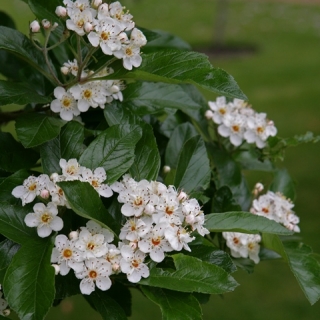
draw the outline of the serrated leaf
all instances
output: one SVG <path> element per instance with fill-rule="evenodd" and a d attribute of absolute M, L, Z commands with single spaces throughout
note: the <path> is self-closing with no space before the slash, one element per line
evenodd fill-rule
<path fill-rule="evenodd" d="M 188 83 L 200 86 L 200 87 L 218 94 L 241 99 L 247 100 L 247 98 L 240 89 L 232 76 L 231 76 L 223 70 L 218 68 L 214 68 L 210 63 L 206 55 L 194 52 L 183 51 L 175 49 L 167 49 L 165 50 L 160 50 L 154 53 L 146 54 L 142 54 L 142 63 L 140 67 L 129 72 L 120 67 L 120 63 L 113 69 L 119 70 L 112 74 L 112 79 L 133 79 L 145 81 L 171 83 L 175 84 L 184 83 Z"/>
<path fill-rule="evenodd" d="M 32 238 L 38 238 L 35 228 L 27 227 L 24 221 L 25 216 L 29 213 L 28 209 L 20 205 L 14 206 L 16 205 L 11 205 L 4 203 L 0 203 L 0 234 L 2 234 L 9 239 L 17 243 L 22 244 L 29 240 Z"/>
<path fill-rule="evenodd" d="M 94 169 L 98 167 L 102 167 L 106 170 L 108 183 L 112 183 L 122 176 L 132 165 L 135 157 L 134 152 L 137 143 L 140 139 L 142 135 L 142 131 L 139 125 L 133 125 L 126 124 L 122 125 L 116 125 L 109 128 L 100 134 L 87 148 L 79 159 L 79 163 L 87 168 Z"/>
<path fill-rule="evenodd" d="M 126 315 L 124 311 L 119 304 L 108 295 L 108 292 L 105 292 L 97 289 L 90 295 L 85 297 L 95 308 L 100 314 L 104 320 L 125 320 L 127 319 Z"/>
<path fill-rule="evenodd" d="M 7 270 L 3 285 L 6 298 L 10 306 L 17 314 L 21 320 L 42 320 L 49 310 L 53 302 L 55 293 L 54 282 L 55 273 L 50 261 L 53 244 L 53 239 L 49 237 L 44 239 L 33 239 L 26 241 L 13 258 Z"/>
<path fill-rule="evenodd" d="M 199 259 L 181 254 L 172 255 L 176 269 L 177 270 L 169 270 L 158 268 L 152 268 L 150 271 L 150 275 L 148 278 L 140 280 L 140 284 L 145 285 L 173 290 L 177 290 L 183 292 L 196 292 L 212 294 L 221 294 L 227 292 L 233 291 L 238 284 L 226 271 L 219 267 L 202 261 Z"/>
<path fill-rule="evenodd" d="M 83 145 L 84 135 L 84 127 L 79 123 L 75 121 L 69 121 L 61 130 L 59 136 L 43 144 L 40 149 L 41 156 L 41 160 L 44 173 L 49 175 L 55 172 L 61 173 L 61 168 L 59 164 L 60 159 L 64 159 L 68 160 L 73 158 L 78 159 L 86 147 Z"/>
<path fill-rule="evenodd" d="M 23 83 L 12 82 L 0 80 L 0 106 L 12 104 L 24 105 L 30 103 L 39 103 L 43 104 L 48 103 L 52 100 L 48 96 L 44 96 L 40 95 L 27 84 Z"/>
<path fill-rule="evenodd" d="M 193 125 L 189 123 L 184 123 L 182 124 L 178 125 L 173 132 L 169 141 L 166 148 L 165 159 L 165 165 L 167 165 L 171 167 L 172 168 L 177 168 L 179 156 L 183 146 L 186 141 L 195 136 L 199 134 L 197 132 Z"/>
<path fill-rule="evenodd" d="M 19 143 L 14 139 L 10 133 L 0 132 L 0 151 L 1 149 L 0 158 L 0 169 L 6 171 L 11 172 L 15 172 L 21 169 L 26 169 L 32 167 L 36 162 L 39 158 L 38 154 L 32 150 L 27 150 Z"/>
<path fill-rule="evenodd" d="M 0 283 L 3 283 L 4 277 L 6 270 L 10 263 L 14 255 L 16 254 L 20 247 L 18 244 L 8 239 L 3 241 L 0 244 Z"/>
<path fill-rule="evenodd" d="M 163 83 L 145 82 L 134 82 L 136 83 L 129 84 L 123 93 L 124 95 L 124 105 L 138 115 L 144 115 L 156 113 L 163 111 L 166 108 L 171 108 L 183 110 L 190 109 L 195 111 L 200 108 L 199 104 L 192 100 L 179 85 Z"/>
<path fill-rule="evenodd" d="M 74 212 L 83 217 L 90 220 L 90 219 L 95 221 L 104 227 L 108 229 L 117 237 L 120 231 L 120 227 L 115 221 L 104 206 L 97 192 L 90 184 L 86 182 L 76 181 L 66 181 L 64 182 L 59 182 L 58 184 L 62 189 L 65 195 L 67 200 L 71 207 Z"/>
<path fill-rule="evenodd" d="M 19 139 L 25 148 L 35 147 L 55 138 L 59 135 L 62 126 L 66 125 L 66 121 L 58 119 L 44 115 L 38 114 L 29 114 L 24 116 L 17 119 L 16 123 L 16 127 L 17 135 Z"/>
<path fill-rule="evenodd" d="M 28 63 L 33 67 L 50 79 L 52 78 L 48 74 L 50 74 L 43 55 L 32 43 L 27 37 L 18 31 L 13 29 L 2 26 L 0 26 L 0 48 L 17 56 Z"/>
<path fill-rule="evenodd" d="M 194 136 L 185 142 L 179 156 L 176 173 L 174 179 L 174 185 L 178 188 L 184 189 L 188 193 L 202 188 L 205 189 L 208 185 L 210 181 L 211 174 L 210 165 L 205 146 L 204 142 L 200 136 Z"/>
<path fill-rule="evenodd" d="M 296 135 L 292 138 L 289 138 L 285 139 L 286 144 L 291 147 L 292 146 L 296 146 L 300 144 L 307 143 L 316 143 L 320 141 L 320 135 L 316 136 L 311 132 L 309 131 L 302 135 Z"/>
<path fill-rule="evenodd" d="M 295 184 L 288 172 L 284 167 L 283 169 L 279 169 L 275 171 L 273 181 L 271 185 L 270 186 L 270 190 L 274 192 L 280 192 L 288 198 L 292 200 L 294 200 L 296 195 L 295 188 Z"/>
<path fill-rule="evenodd" d="M 316 259 L 312 255 L 312 249 L 308 246 L 302 243 L 303 242 L 287 241 L 281 242 L 278 236 L 274 235 L 269 235 L 263 234 L 263 244 L 268 248 L 275 251 L 281 255 L 288 263 L 290 268 L 298 282 L 302 290 L 309 301 L 311 305 L 312 305 L 318 301 L 320 297 L 320 265 Z"/>
<path fill-rule="evenodd" d="M 165 289 L 157 288 L 142 286 L 141 288 L 142 292 L 146 295 L 148 299 L 152 301 L 160 307 L 162 314 L 162 319 L 165 320 L 179 319 L 192 320 L 202 320 L 202 311 L 198 301 L 192 294 L 184 293 Z"/>
<path fill-rule="evenodd" d="M 20 199 L 15 198 L 12 194 L 12 190 L 17 186 L 22 185 L 24 180 L 28 178 L 31 175 L 25 170 L 20 170 L 5 179 L 0 183 L 0 203 L 15 204 L 21 204 Z"/>
<path fill-rule="evenodd" d="M 225 212 L 223 213 L 213 213 L 205 216 L 205 222 L 204 227 L 213 232 L 217 232 L 228 231 L 232 232 L 253 233 L 253 234 L 261 232 L 268 233 L 283 235 L 291 235 L 293 232 L 284 227 L 278 223 L 272 220 L 270 220 L 264 217 L 255 215 L 249 212 Z"/>

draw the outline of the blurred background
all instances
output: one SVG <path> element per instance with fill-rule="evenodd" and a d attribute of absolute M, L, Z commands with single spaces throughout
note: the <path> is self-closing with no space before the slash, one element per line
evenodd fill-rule
<path fill-rule="evenodd" d="M 127 6 L 137 25 L 150 29 L 161 29 L 179 36 L 191 44 L 194 50 L 202 52 L 208 55 L 213 66 L 225 69 L 229 74 L 233 75 L 255 110 L 267 113 L 277 126 L 279 137 L 289 137 L 311 131 L 320 135 L 320 1 L 314 0 L 178 0 L 171 1 L 144 0 L 122 0 L 122 4 Z M 241 319 L 254 320 L 301 319 L 316 320 L 320 319 L 320 301 L 311 307 L 299 287 L 287 265 L 280 261 L 261 262 L 250 275 L 240 270 L 233 275 L 240 284 L 235 292 L 227 294 L 223 297 L 213 295 L 208 304 L 203 306 L 204 319 Z M 302 240 L 313 248 L 315 252 L 320 253 L 320 168 L 320 144 L 306 144 L 287 150 L 285 162 L 279 162 L 277 166 L 285 166 L 296 182 L 297 196 L 294 210 L 301 220 L 300 224 Z M 88 319 L 92 320 L 101 319 L 79 296 L 63 301 L 60 306 L 52 310 L 46 319 Z M 13 16 L 20 31 L 28 34 L 28 22 L 35 18 L 21 0 L 0 0 L 0 9 Z M 161 319 L 161 313 L 157 306 L 143 297 L 140 293 L 133 293 L 133 313 L 132 320 Z M 269 178 L 257 172 L 255 181 L 265 182 Z M 214 100 L 216 95 L 205 92 L 207 100 Z"/>

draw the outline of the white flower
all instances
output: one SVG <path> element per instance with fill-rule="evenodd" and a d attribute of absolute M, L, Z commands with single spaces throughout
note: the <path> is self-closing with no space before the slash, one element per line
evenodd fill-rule
<path fill-rule="evenodd" d="M 55 204 L 50 201 L 46 207 L 43 203 L 36 203 L 33 208 L 34 212 L 27 214 L 24 220 L 28 227 L 37 227 L 37 232 L 39 236 L 43 238 L 48 236 L 54 231 L 60 231 L 63 227 L 63 220 L 57 216 L 58 210 Z"/>
<path fill-rule="evenodd" d="M 152 225 L 152 221 L 148 221 L 145 217 L 144 219 L 139 219 L 134 217 L 132 218 L 127 220 L 125 224 L 121 229 L 121 231 L 119 237 L 122 240 L 127 239 L 125 240 L 134 241 L 139 241 L 140 239 L 141 238 L 145 236 L 150 229 Z"/>
<path fill-rule="evenodd" d="M 47 186 L 50 181 L 48 176 L 44 174 L 43 174 L 38 177 L 31 176 L 24 180 L 23 185 L 15 187 L 12 192 L 13 196 L 22 200 L 22 204 L 23 206 L 28 203 L 32 202 L 36 197 L 36 196 L 40 195 L 41 191 L 47 188 Z"/>
<path fill-rule="evenodd" d="M 75 246 L 75 242 L 70 240 L 64 235 L 58 235 L 55 239 L 55 246 L 53 249 L 51 257 L 51 263 L 58 263 L 60 266 L 60 274 L 64 276 L 68 274 L 71 268 L 76 272 L 81 272 L 84 267 L 84 262 L 83 264 L 84 257 L 81 251 L 78 250 Z"/>
<path fill-rule="evenodd" d="M 173 250 L 178 251 L 182 251 L 180 250 L 184 249 L 188 251 L 191 251 L 190 247 L 187 244 L 195 239 L 195 237 L 191 237 L 189 233 L 186 230 L 186 229 L 181 226 L 174 226 L 168 225 L 164 232 L 165 237 L 168 241 L 173 249 Z"/>
<path fill-rule="evenodd" d="M 49 20 L 45 19 L 44 18 L 41 22 L 41 23 L 44 28 L 45 29 L 49 29 L 51 26 L 51 24 Z"/>
<path fill-rule="evenodd" d="M 224 122 L 223 121 L 226 115 L 230 113 L 232 109 L 231 108 L 228 104 L 225 97 L 221 96 L 223 97 L 218 97 L 215 102 L 211 101 L 208 102 L 210 109 L 214 112 L 209 113 L 207 116 L 208 118 L 212 118 L 213 120 L 216 124 L 220 124 Z"/>
<path fill-rule="evenodd" d="M 122 257 L 121 254 L 120 249 L 115 246 L 116 245 L 110 244 L 108 246 L 108 253 L 103 257 L 101 257 L 107 260 L 107 261 L 111 263 L 112 268 L 112 272 L 116 274 L 120 272 L 120 261 Z"/>
<path fill-rule="evenodd" d="M 67 29 L 74 31 L 79 35 L 81 36 L 85 35 L 84 26 L 87 23 L 92 23 L 93 21 L 93 17 L 91 9 L 85 9 L 82 11 L 78 8 L 77 8 L 70 10 L 68 8 L 68 14 L 70 18 L 66 21 L 66 25 Z"/>
<path fill-rule="evenodd" d="M 122 29 L 128 31 L 134 28 L 135 23 L 131 20 L 133 17 L 133 16 L 127 12 L 128 13 L 124 13 L 125 6 L 123 8 L 119 1 L 117 1 L 110 4 L 109 7 L 110 16 L 115 19 L 120 23 Z"/>
<path fill-rule="evenodd" d="M 86 229 L 93 235 L 100 234 L 102 234 L 104 237 L 104 241 L 108 243 L 112 242 L 114 239 L 114 234 L 110 231 L 107 229 L 102 227 L 96 222 L 92 220 L 89 220 L 86 224 L 86 228 L 83 229 Z M 83 228 L 83 227 L 81 228 L 82 230 Z"/>
<path fill-rule="evenodd" d="M 36 20 L 35 20 L 31 22 L 29 27 L 32 33 L 34 33 L 39 32 L 40 28 L 40 25 L 38 21 Z"/>
<path fill-rule="evenodd" d="M 148 277 L 150 273 L 148 268 L 146 264 L 143 263 L 144 260 L 146 256 L 143 252 L 139 250 L 135 251 L 128 245 L 123 245 L 120 250 L 121 252 L 122 258 L 120 262 L 121 271 L 127 274 L 127 277 L 130 282 L 135 283 L 139 282 L 141 279 L 141 277 L 147 278 Z"/>
<path fill-rule="evenodd" d="M 56 87 L 54 90 L 54 95 L 57 99 L 53 100 L 50 105 L 51 110 L 56 113 L 60 113 L 60 116 L 63 120 L 70 121 L 73 119 L 73 116 L 77 116 L 81 113 L 80 112 L 77 107 L 77 103 L 76 101 L 70 93 L 63 88 L 61 87 Z"/>
<path fill-rule="evenodd" d="M 63 67 L 61 69 L 62 73 L 66 75 L 66 74 L 70 73 L 75 76 L 77 76 L 78 72 L 78 63 L 76 59 L 74 59 L 73 62 L 69 60 L 63 64 Z"/>
<path fill-rule="evenodd" d="M 116 50 L 112 53 L 118 58 L 123 60 L 123 64 L 124 68 L 128 70 L 132 70 L 132 67 L 138 67 L 142 64 L 142 59 L 140 53 L 140 47 L 136 45 L 132 43 L 128 45 L 122 45 L 121 49 L 120 50 Z"/>
<path fill-rule="evenodd" d="M 134 28 L 131 33 L 130 38 L 131 42 L 135 45 L 139 47 L 146 45 L 147 41 L 147 40 L 145 36 L 139 29 L 135 28 Z"/>
<path fill-rule="evenodd" d="M 230 137 L 230 142 L 235 146 L 240 146 L 243 140 L 243 136 L 245 131 L 245 122 L 243 116 L 239 114 L 228 114 L 224 119 L 223 124 L 219 124 L 218 130 L 219 134 L 224 137 Z"/>
<path fill-rule="evenodd" d="M 59 164 L 62 169 L 62 171 L 65 181 L 67 181 L 80 180 L 82 172 L 84 169 L 84 167 L 81 167 L 79 163 L 78 163 L 76 159 L 70 159 L 67 161 L 64 159 L 60 159 Z"/>
<path fill-rule="evenodd" d="M 111 264 L 107 261 L 103 259 L 90 259 L 85 261 L 85 270 L 80 272 L 75 273 L 76 277 L 83 280 L 80 283 L 80 289 L 82 294 L 90 295 L 95 289 L 95 284 L 100 290 L 104 291 L 108 290 L 111 286 L 111 281 L 109 277 L 112 272 Z"/>

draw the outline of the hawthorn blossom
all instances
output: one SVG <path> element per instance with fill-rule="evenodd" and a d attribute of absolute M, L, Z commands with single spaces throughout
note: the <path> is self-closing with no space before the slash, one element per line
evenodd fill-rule
<path fill-rule="evenodd" d="M 63 227 L 63 220 L 57 216 L 58 212 L 57 206 L 54 203 L 50 202 L 47 205 L 40 203 L 35 204 L 33 208 L 34 212 L 27 214 L 24 220 L 28 227 L 37 227 L 37 232 L 39 236 L 43 238 L 48 236 L 54 231 L 60 231 Z"/>
<path fill-rule="evenodd" d="M 114 239 L 114 234 L 110 231 L 107 229 L 102 227 L 96 222 L 92 220 L 89 220 L 86 224 L 86 228 L 81 227 L 80 229 L 87 229 L 91 234 L 92 235 L 102 234 L 104 237 L 104 241 L 107 243 L 111 243 Z"/>
<path fill-rule="evenodd" d="M 190 246 L 189 248 L 188 243 L 193 241 L 196 237 L 191 237 L 190 234 L 184 227 L 180 226 L 174 226 L 168 225 L 164 232 L 165 237 L 168 241 L 173 249 L 173 250 L 178 251 L 182 251 L 180 250 L 184 249 L 188 251 L 191 251 Z"/>
<path fill-rule="evenodd" d="M 135 23 L 131 20 L 133 17 L 132 15 L 127 12 L 125 14 L 124 9 L 126 8 L 122 6 L 119 1 L 118 1 L 111 3 L 109 6 L 109 10 L 110 16 L 118 21 L 121 26 L 121 28 L 127 31 L 132 30 L 130 29 L 134 28 Z"/>
<path fill-rule="evenodd" d="M 66 22 L 66 27 L 70 30 L 74 31 L 79 35 L 81 36 L 85 35 L 84 26 L 87 23 L 91 23 L 93 22 L 93 18 L 92 11 L 88 9 L 81 10 L 78 8 L 71 9 L 73 10 L 68 9 L 68 14 L 70 18 Z"/>
<path fill-rule="evenodd" d="M 118 50 L 114 51 L 113 53 L 117 58 L 122 59 L 123 59 L 123 64 L 124 68 L 128 70 L 132 70 L 132 67 L 138 67 L 142 64 L 142 59 L 140 53 L 140 47 L 132 43 L 127 45 L 122 45 L 122 47 Z"/>
<path fill-rule="evenodd" d="M 3 316 L 8 316 L 10 314 L 10 310 L 8 308 L 7 310 L 8 304 L 8 302 L 4 299 L 2 298 L 3 294 L 0 290 L 0 315 Z M 0 288 L 1 290 L 1 286 L 0 284 Z"/>
<path fill-rule="evenodd" d="M 63 176 L 65 181 L 67 181 L 80 180 L 81 178 L 82 171 L 84 170 L 84 167 L 80 166 L 76 159 L 72 158 L 74 159 L 70 159 L 67 161 L 64 159 L 60 159 L 59 164 L 62 170 Z"/>

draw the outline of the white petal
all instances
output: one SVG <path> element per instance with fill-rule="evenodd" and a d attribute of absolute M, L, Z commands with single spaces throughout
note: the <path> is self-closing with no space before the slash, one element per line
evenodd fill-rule
<path fill-rule="evenodd" d="M 48 236 L 52 233 L 52 229 L 49 227 L 45 225 L 44 226 L 38 227 L 37 230 L 38 235 L 43 238 Z"/>
<path fill-rule="evenodd" d="M 103 185 L 99 186 L 101 187 L 97 189 L 99 190 L 97 190 L 100 196 L 105 197 L 107 198 L 112 196 L 113 194 L 112 190 L 111 189 L 108 185 L 103 184 Z"/>
<path fill-rule="evenodd" d="M 109 277 L 103 277 L 101 276 L 97 278 L 96 282 L 96 286 L 100 289 L 104 291 L 108 290 L 111 286 L 111 281 Z"/>
<path fill-rule="evenodd" d="M 39 222 L 38 218 L 37 217 L 34 213 L 30 213 L 28 214 L 27 214 L 24 220 L 27 226 L 30 227 L 34 227 L 38 226 Z"/>
<path fill-rule="evenodd" d="M 62 261 L 62 263 L 60 265 L 60 274 L 63 276 L 67 275 L 69 273 L 70 269 L 71 268 L 67 265 L 67 261 Z"/>
<path fill-rule="evenodd" d="M 63 227 L 63 221 L 59 216 L 58 218 L 57 216 L 53 218 L 50 224 L 50 228 L 55 231 L 60 231 Z"/>
<path fill-rule="evenodd" d="M 71 121 L 73 118 L 73 112 L 70 110 L 68 110 L 62 109 L 60 113 L 61 120 L 62 119 L 66 121 Z"/>
<path fill-rule="evenodd" d="M 88 102 L 82 99 L 78 101 L 78 108 L 81 112 L 85 112 L 89 109 L 90 105 Z"/>
<path fill-rule="evenodd" d="M 58 99 L 62 99 L 63 96 L 66 92 L 64 88 L 62 87 L 56 87 L 54 90 L 54 96 Z"/>
<path fill-rule="evenodd" d="M 88 35 L 88 39 L 92 46 L 96 47 L 98 46 L 100 42 L 100 38 L 98 34 L 94 32 L 90 32 Z"/>
<path fill-rule="evenodd" d="M 90 295 L 95 289 L 95 287 L 94 283 L 91 279 L 85 278 L 80 282 L 80 290 L 82 294 Z"/>
<path fill-rule="evenodd" d="M 18 186 L 14 188 L 12 192 L 12 195 L 17 198 L 21 198 L 26 192 L 26 188 L 23 186 Z"/>
<path fill-rule="evenodd" d="M 127 277 L 130 282 L 135 283 L 139 282 L 141 280 L 141 276 L 139 272 L 135 270 L 134 270 L 132 274 L 128 274 Z"/>

